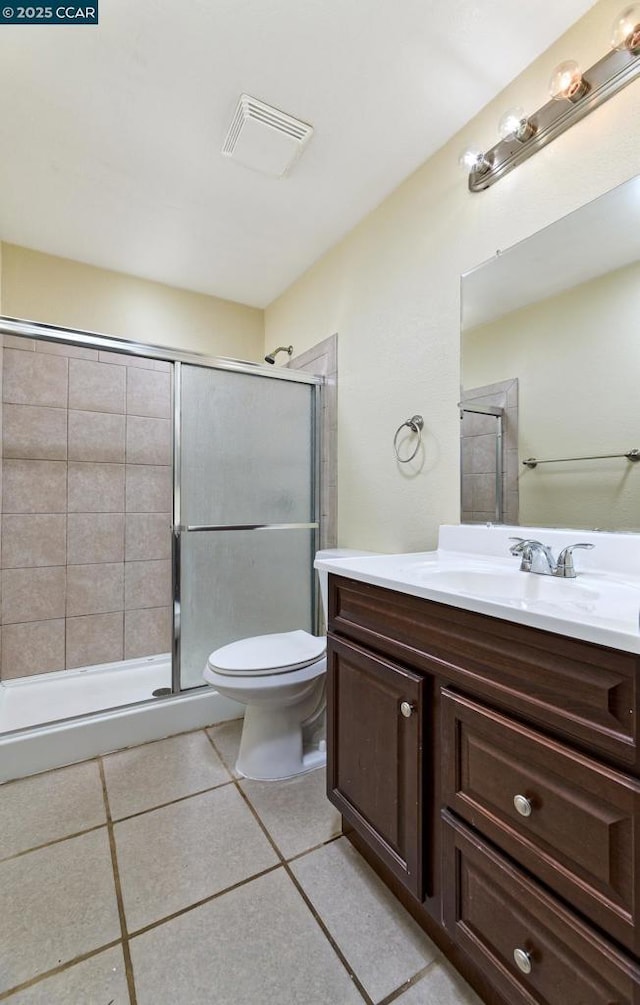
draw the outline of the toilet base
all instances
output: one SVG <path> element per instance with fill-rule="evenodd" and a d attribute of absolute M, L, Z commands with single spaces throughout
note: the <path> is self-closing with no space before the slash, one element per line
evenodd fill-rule
<path fill-rule="evenodd" d="M 284 780 L 313 770 L 326 764 L 326 744 L 322 740 L 316 749 L 304 751 L 304 727 L 309 721 L 313 722 L 324 709 L 324 677 L 315 681 L 302 710 L 299 704 L 292 706 L 276 707 L 259 703 L 247 705 L 236 767 L 238 773 L 249 779 L 269 781 Z"/>

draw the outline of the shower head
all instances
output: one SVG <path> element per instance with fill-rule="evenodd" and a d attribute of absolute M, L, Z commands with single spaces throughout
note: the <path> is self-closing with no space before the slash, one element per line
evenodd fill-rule
<path fill-rule="evenodd" d="M 270 353 L 264 357 L 266 363 L 275 364 L 275 359 L 278 353 L 285 351 L 290 357 L 293 352 L 293 347 L 294 346 L 290 345 L 287 347 L 282 346 L 277 348 Z"/>

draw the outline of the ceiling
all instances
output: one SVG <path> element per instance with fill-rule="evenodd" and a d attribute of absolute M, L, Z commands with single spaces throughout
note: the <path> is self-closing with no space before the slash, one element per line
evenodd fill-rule
<path fill-rule="evenodd" d="M 399 0 L 145 0 L 101 0 L 99 26 L 2 26 L 0 39 L 0 240 L 260 307 L 267 305 L 448 139 L 593 4 L 592 0 Z M 315 127 L 313 136 L 288 176 L 278 179 L 259 174 L 222 156 L 220 151 L 239 96 L 244 91 Z"/>

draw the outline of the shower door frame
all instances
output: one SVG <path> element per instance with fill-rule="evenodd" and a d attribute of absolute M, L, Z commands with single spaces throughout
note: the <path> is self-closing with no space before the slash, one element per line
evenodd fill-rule
<path fill-rule="evenodd" d="M 173 400 L 174 416 L 173 444 L 174 510 L 172 545 L 173 606 L 174 610 L 172 662 L 172 694 L 191 693 L 198 688 L 182 688 L 181 665 L 182 630 L 181 625 L 181 577 L 182 539 L 186 533 L 249 531 L 254 532 L 282 532 L 290 530 L 313 530 L 311 559 L 319 546 L 321 526 L 321 427 L 322 389 L 326 379 L 293 370 L 279 376 L 291 382 L 315 385 L 315 390 L 311 402 L 311 500 L 312 506 L 311 521 L 302 523 L 220 524 L 212 525 L 183 525 L 181 490 L 182 466 L 182 396 L 181 379 L 183 362 L 193 365 L 193 361 L 180 359 L 174 362 Z M 259 377 L 275 377 L 278 371 L 273 372 L 261 365 L 213 358 L 207 362 L 198 361 L 196 365 L 212 369 L 232 370 Z M 317 633 L 319 625 L 319 609 L 316 579 L 311 561 L 311 623 L 313 632 Z M 203 681 L 202 687 L 208 687 Z"/>
<path fill-rule="evenodd" d="M 115 352 L 172 363 L 173 405 L 173 499 L 172 566 L 173 626 L 171 655 L 172 661 L 172 682 L 171 697 L 192 696 L 209 687 L 203 682 L 201 687 L 185 689 L 180 688 L 180 523 L 180 485 L 179 480 L 181 460 L 180 383 L 180 368 L 182 363 L 206 368 L 231 371 L 267 378 L 311 385 L 315 388 L 312 398 L 312 469 L 311 474 L 312 520 L 307 524 L 294 526 L 313 530 L 313 551 L 319 547 L 321 523 L 320 488 L 321 470 L 321 413 L 325 377 L 267 364 L 206 355 L 81 329 L 69 328 L 0 315 L 0 334 Z M 152 705 L 163 699 L 152 696 L 138 702 L 112 706 L 97 712 L 85 713 L 29 727 L 26 731 L 94 718 L 109 712 L 122 711 Z M 312 561 L 310 571 L 312 605 L 311 620 L 315 632 L 318 627 L 318 597 Z M 272 530 L 285 529 L 285 525 L 249 525 L 238 529 Z"/>

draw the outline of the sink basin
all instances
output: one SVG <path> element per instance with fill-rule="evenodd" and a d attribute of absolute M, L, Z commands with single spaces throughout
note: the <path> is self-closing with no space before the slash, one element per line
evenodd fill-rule
<path fill-rule="evenodd" d="M 430 568 L 420 571 L 420 581 L 427 586 L 494 601 L 511 606 L 526 607 L 532 604 L 538 605 L 542 602 L 575 605 L 596 604 L 600 592 L 582 584 L 578 579 L 567 580 L 516 571 L 494 571 L 437 569 Z"/>

